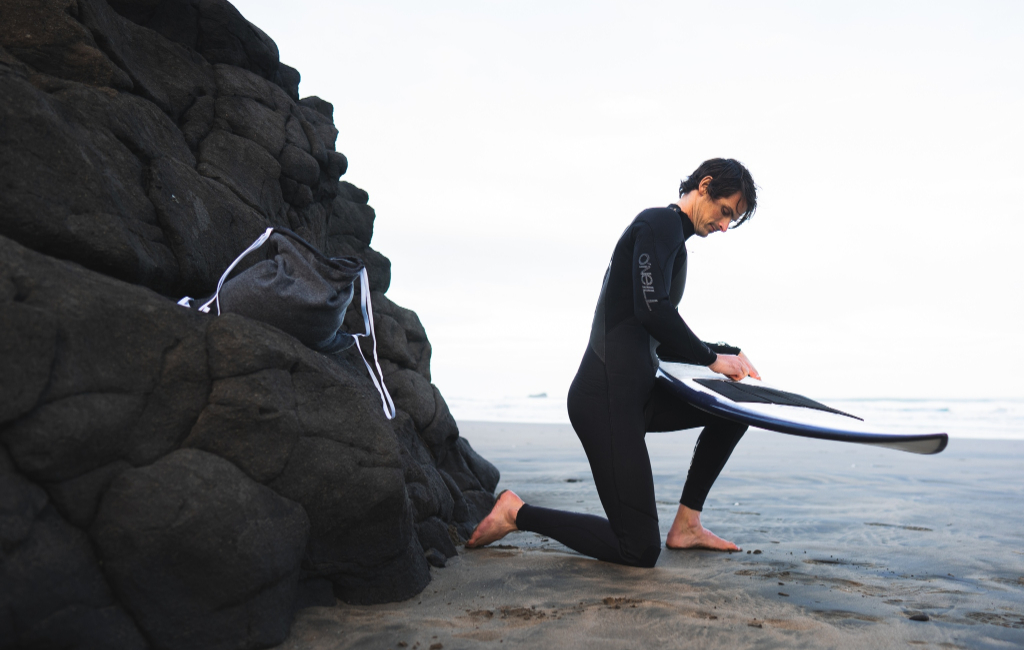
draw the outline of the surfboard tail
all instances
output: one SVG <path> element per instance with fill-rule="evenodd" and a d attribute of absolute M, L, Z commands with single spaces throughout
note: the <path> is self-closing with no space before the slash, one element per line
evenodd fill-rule
<path fill-rule="evenodd" d="M 930 455 L 942 452 L 948 446 L 948 435 L 943 433 L 927 434 L 919 436 L 907 436 L 900 439 L 890 439 L 878 441 L 865 441 L 862 443 L 874 446 L 885 447 L 918 454 Z"/>

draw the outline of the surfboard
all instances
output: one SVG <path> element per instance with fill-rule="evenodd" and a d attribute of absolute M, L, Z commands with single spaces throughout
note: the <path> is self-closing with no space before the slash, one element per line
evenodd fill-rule
<path fill-rule="evenodd" d="M 680 398 L 702 410 L 730 420 L 773 431 L 802 437 L 879 446 L 919 454 L 937 454 L 948 445 L 948 434 L 942 433 L 906 434 L 893 432 L 871 425 L 855 415 L 833 408 L 801 395 L 776 389 L 749 377 L 737 383 L 703 366 L 661 361 L 658 374 Z"/>

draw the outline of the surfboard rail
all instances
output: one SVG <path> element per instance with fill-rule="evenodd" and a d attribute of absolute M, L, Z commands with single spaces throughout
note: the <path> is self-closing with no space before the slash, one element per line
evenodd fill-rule
<path fill-rule="evenodd" d="M 855 416 L 832 409 L 828 413 L 808 414 L 809 409 L 801 406 L 789 406 L 782 404 L 758 405 L 732 401 L 697 381 L 709 377 L 722 378 L 704 367 L 662 361 L 657 374 L 680 398 L 704 411 L 730 420 L 773 431 L 802 437 L 883 447 L 911 453 L 927 455 L 941 453 L 948 444 L 948 434 L 942 433 L 907 434 L 881 431 L 861 421 Z M 733 382 L 739 385 L 750 385 L 742 382 Z M 842 420 L 848 417 L 849 425 Z"/>

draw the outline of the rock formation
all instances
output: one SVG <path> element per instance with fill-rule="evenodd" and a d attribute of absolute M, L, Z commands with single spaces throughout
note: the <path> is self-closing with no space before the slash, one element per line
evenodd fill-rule
<path fill-rule="evenodd" d="M 441 566 L 493 503 L 499 473 L 462 438 L 442 396 L 430 382 L 430 344 L 416 314 L 389 301 L 390 261 L 370 247 L 375 215 L 365 191 L 341 180 L 348 160 L 337 150 L 332 104 L 316 97 L 298 98 L 299 73 L 280 62 L 275 43 L 224 0 L 11 0 L 0 4 L 0 581 L 0 648 L 261 648 L 284 641 L 295 609 L 309 604 L 370 603 L 409 598 L 430 582 L 428 562 Z M 368 267 L 382 364 L 399 413 L 389 422 L 356 351 L 323 356 L 269 325 L 234 315 L 203 315 L 174 304 L 182 295 L 209 296 L 225 266 L 269 226 L 291 228 L 329 255 L 359 255 Z M 357 299 L 345 322 L 361 330 Z"/>

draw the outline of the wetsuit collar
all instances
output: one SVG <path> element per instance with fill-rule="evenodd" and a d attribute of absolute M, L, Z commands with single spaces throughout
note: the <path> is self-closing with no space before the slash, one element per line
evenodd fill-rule
<path fill-rule="evenodd" d="M 695 229 L 689 216 L 681 210 L 679 206 L 675 204 L 671 204 L 667 207 L 673 210 L 679 214 L 681 218 L 681 221 L 684 234 L 684 241 L 688 239 L 695 234 Z"/>

